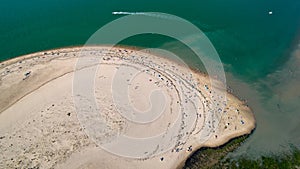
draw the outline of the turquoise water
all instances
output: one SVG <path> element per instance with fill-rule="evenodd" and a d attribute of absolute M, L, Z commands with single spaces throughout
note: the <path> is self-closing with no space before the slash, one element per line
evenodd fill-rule
<path fill-rule="evenodd" d="M 246 151 L 260 152 L 262 147 L 266 147 L 262 153 L 279 150 L 290 143 L 299 145 L 300 136 L 297 132 L 300 117 L 297 104 L 300 95 L 299 90 L 290 92 L 287 97 L 282 94 L 286 88 L 292 88 L 299 85 L 298 74 L 298 66 L 294 66 L 293 72 L 295 72 L 293 76 L 285 76 L 290 70 L 291 64 L 298 63 L 293 58 L 292 52 L 297 47 L 300 24 L 300 0 L 272 0 L 262 1 L 258 0 L 246 1 L 238 0 L 224 1 L 218 0 L 204 1 L 188 0 L 180 2 L 166 0 L 136 1 L 138 0 L 126 1 L 117 0 L 104 2 L 97 0 L 75 0 L 71 1 L 61 0 L 30 0 L 26 1 L 16 0 L 11 1 L 5 0 L 0 0 L 0 44 L 1 48 L 0 61 L 22 55 L 44 50 L 67 46 L 82 45 L 93 33 L 104 25 L 120 16 L 112 15 L 112 11 L 145 12 L 161 12 L 176 15 L 188 20 L 199 27 L 210 39 L 218 52 L 228 74 L 228 84 L 234 87 L 241 97 L 246 98 L 256 115 L 258 123 L 257 129 L 249 142 L 240 151 Z M 145 47 L 157 47 L 172 50 L 178 53 L 185 53 L 180 57 L 186 57 L 190 56 L 180 44 L 169 38 L 153 35 L 141 35 L 124 40 L 121 44 Z M 269 10 L 273 11 L 273 15 L 268 14 Z M 192 56 L 189 61 L 194 64 Z M 267 144 L 273 140 L 274 144 Z M 195 63 L 195 67 L 201 63 Z"/>
<path fill-rule="evenodd" d="M 81 0 L 68 1 L 64 0 L 46 0 L 40 1 L 36 0 L 24 1 L 19 0 L 11 1 L 5 1 L 1 0 L 0 11 L 1 11 L 0 22 L 0 43 L 1 49 L 0 60 L 38 51 L 65 46 L 84 44 L 91 34 L 107 23 L 119 17 L 111 14 L 114 11 L 148 11 L 170 13 L 189 20 L 203 30 L 213 43 L 220 55 L 223 61 L 231 65 L 233 69 L 241 74 L 254 78 L 265 75 L 280 65 L 286 60 L 286 53 L 293 41 L 298 30 L 300 18 L 299 11 L 300 2 L 296 0 L 282 1 L 279 0 L 275 1 L 271 0 L 262 2 L 258 0 L 252 1 L 243 1 L 237 0 L 225 2 L 219 0 L 209 1 L 202 1 L 190 0 L 182 2 L 170 1 L 160 1 L 154 0 L 146 2 L 134 0 L 129 2 L 120 0 L 109 2 L 94 0 L 85 1 Z M 158 41 L 146 41 L 137 43 L 141 46 L 159 46 L 166 42 L 162 40 Z M 268 15 L 269 10 L 273 10 L 273 16 Z"/>

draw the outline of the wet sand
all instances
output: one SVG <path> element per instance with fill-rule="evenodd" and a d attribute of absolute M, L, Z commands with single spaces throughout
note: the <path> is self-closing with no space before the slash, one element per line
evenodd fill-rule
<path fill-rule="evenodd" d="M 0 68 L 0 90 L 1 94 L 0 113 L 0 168 L 28 168 L 32 167 L 49 168 L 97 168 L 101 167 L 110 168 L 174 168 L 182 165 L 186 158 L 199 148 L 204 146 L 215 147 L 223 144 L 232 138 L 250 133 L 255 127 L 255 120 L 252 111 L 238 99 L 227 92 L 226 98 L 213 98 L 217 92 L 212 90 L 209 76 L 190 70 L 178 63 L 148 53 L 140 52 L 127 48 L 115 48 L 107 53 L 108 47 L 98 47 L 87 47 L 83 49 L 79 47 L 59 49 L 37 53 L 2 62 Z M 85 69 L 98 69 L 95 78 L 95 100 L 102 111 L 99 113 L 104 117 L 109 129 L 93 133 L 87 131 L 82 122 L 90 121 L 79 121 L 81 117 L 74 103 L 73 87 L 74 83 L 74 71 L 84 73 Z M 142 158 L 131 158 L 119 156 L 102 149 L 101 142 L 109 142 L 118 135 L 123 135 L 140 138 L 146 138 L 163 132 L 167 136 L 173 132 L 169 129 L 179 118 L 181 126 L 175 135 L 170 136 L 170 142 L 175 144 L 165 148 L 166 143 L 151 142 L 146 146 L 150 148 Z M 112 88 L 117 83 L 116 90 L 124 85 L 128 87 L 128 96 L 133 107 L 143 112 L 152 106 L 159 105 L 161 102 L 149 102 L 149 95 L 154 91 L 161 91 L 165 97 L 162 114 L 152 122 L 141 124 L 132 122 L 120 114 L 120 110 L 131 115 L 129 111 L 121 106 L 115 105 Z M 101 62 L 96 62 L 88 67 L 79 69 L 75 66 L 80 54 L 92 61 L 100 58 Z M 222 104 L 225 108 L 217 109 L 213 103 Z M 116 75 L 125 81 L 114 82 Z M 149 114 L 137 115 L 133 115 L 137 119 Z M 95 139 L 91 139 L 99 134 L 106 136 Z M 212 116 L 212 112 L 217 113 L 217 116 Z M 98 127 L 89 123 L 90 127 Z M 122 145 L 120 149 L 127 147 Z M 159 151 L 154 147 L 160 147 Z"/>

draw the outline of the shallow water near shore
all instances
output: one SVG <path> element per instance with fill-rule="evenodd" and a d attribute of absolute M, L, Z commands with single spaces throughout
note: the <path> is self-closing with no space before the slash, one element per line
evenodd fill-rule
<path fill-rule="evenodd" d="M 229 74 L 227 77 L 228 84 L 234 89 L 236 94 L 246 99 L 248 104 L 254 112 L 256 117 L 257 127 L 253 134 L 242 146 L 230 155 L 236 157 L 243 155 L 256 158 L 260 155 L 279 155 L 283 153 L 289 153 L 291 149 L 295 147 L 300 148 L 300 143 L 299 122 L 300 116 L 299 112 L 300 106 L 299 104 L 300 100 L 300 71 L 299 67 L 300 61 L 299 49 L 294 51 L 291 58 L 282 66 L 278 68 L 275 72 L 269 74 L 264 78 L 259 79 L 257 82 L 245 83 Z"/>
<path fill-rule="evenodd" d="M 86 2 L 82 0 L 68 1 L 18 1 L 3 1 L 0 9 L 3 13 L 0 17 L 0 44 L 1 48 L 0 61 L 26 54 L 44 50 L 68 46 L 83 45 L 92 34 L 107 23 L 123 15 L 111 15 L 114 11 L 135 12 L 161 12 L 173 14 L 188 20 L 200 28 L 209 38 L 218 52 L 226 70 L 228 85 L 234 89 L 234 93 L 247 100 L 249 105 L 254 111 L 257 121 L 257 129 L 244 145 L 239 148 L 233 155 L 248 154 L 252 156 L 275 152 L 281 152 L 289 150 L 289 144 L 300 146 L 299 122 L 300 116 L 300 93 L 299 87 L 300 81 L 299 58 L 300 54 L 294 51 L 298 44 L 300 13 L 300 1 L 294 0 L 282 1 L 278 0 L 261 2 L 257 0 L 249 2 L 243 2 L 236 0 L 225 3 L 221 1 L 202 2 L 191 0 L 183 2 L 165 1 L 151 1 L 147 2 L 133 1 L 124 1 L 104 2 L 93 0 Z M 189 64 L 194 67 L 201 69 L 202 65 L 194 55 L 188 52 L 184 46 L 170 38 L 154 35 L 135 36 L 120 43 L 122 44 L 142 47 L 161 48 L 173 51 Z M 273 14 L 269 15 L 270 10 Z"/>

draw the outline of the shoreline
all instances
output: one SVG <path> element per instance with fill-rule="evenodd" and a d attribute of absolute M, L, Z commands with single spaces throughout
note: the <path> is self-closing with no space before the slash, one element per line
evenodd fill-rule
<path fill-rule="evenodd" d="M 212 155 L 214 157 L 208 159 L 210 160 L 214 160 L 219 161 L 216 163 L 219 163 L 221 159 L 222 160 L 226 159 L 226 156 L 227 154 L 232 152 L 239 148 L 251 135 L 254 131 L 255 129 L 249 134 L 245 134 L 231 139 L 227 142 L 220 146 L 216 147 L 202 147 L 195 152 L 196 153 L 191 154 L 188 159 L 184 163 L 182 168 L 186 168 L 187 166 L 191 167 L 191 165 L 196 165 L 200 163 L 201 165 L 201 162 L 196 162 L 196 164 L 190 161 L 192 160 L 194 161 L 199 158 L 201 160 L 202 157 L 203 159 L 203 156 L 198 158 L 199 154 L 206 153 L 206 151 L 212 150 L 215 151 L 222 151 L 220 152 L 214 152 L 217 153 L 216 156 Z M 208 166 L 203 165 L 205 166 L 203 168 L 207 167 L 211 167 L 213 166 L 208 165 Z M 226 155 L 224 156 L 218 154 L 218 153 L 222 154 L 223 153 Z M 232 147 L 234 148 L 228 148 L 231 150 L 226 149 L 226 148 L 234 146 Z M 240 141 L 238 140 L 243 139 Z M 179 167 L 178 169 L 180 169 Z M 216 158 L 218 159 L 215 159 Z"/>
<path fill-rule="evenodd" d="M 220 144 L 216 146 L 210 145 L 211 146 L 207 145 L 200 146 L 196 148 L 195 149 L 185 160 L 181 162 L 179 166 L 178 165 L 177 169 L 181 169 L 185 166 L 187 161 L 191 158 L 192 158 L 193 155 L 200 151 L 208 149 L 218 150 L 223 148 L 225 147 L 233 141 L 240 138 L 245 137 L 246 137 L 245 140 L 246 140 L 254 133 L 256 129 L 256 125 L 255 124 L 255 128 L 254 128 L 250 131 L 248 133 L 244 133 L 236 134 L 236 136 L 231 137 L 227 137 L 227 141 L 226 141 L 222 144 Z"/>
<path fill-rule="evenodd" d="M 110 45 L 93 45 L 83 46 L 77 45 L 79 46 L 74 46 L 57 48 L 41 51 L 29 54 L 23 55 L 6 60 L 0 62 L 0 71 L 3 67 L 8 66 L 14 64 L 18 62 L 21 62 L 25 60 L 30 59 L 37 57 L 44 56 L 49 53 L 51 53 L 50 57 L 56 54 L 56 53 L 60 53 L 65 52 L 65 53 L 70 52 L 78 52 L 80 53 L 84 47 L 87 48 L 111 47 Z M 180 65 L 185 67 L 186 66 L 195 73 L 197 74 L 201 74 L 203 76 L 208 77 L 208 74 L 188 65 L 182 63 L 177 61 L 177 60 L 165 57 L 166 56 L 155 55 L 157 57 L 161 57 L 176 63 Z M 138 51 L 143 50 L 141 47 L 135 47 L 123 45 L 117 45 L 112 47 L 112 48 L 120 48 L 125 49 Z M 35 90 L 39 88 L 47 83 L 51 81 L 52 80 L 49 80 L 41 85 L 30 92 L 26 93 L 24 96 L 14 102 L 18 101 Z M 10 107 L 8 105 L 8 107 L 4 109 L 0 109 L 0 113 L 6 109 Z M 147 53 L 143 51 L 142 53 L 154 55 L 152 53 Z"/>
<path fill-rule="evenodd" d="M 33 80 L 36 79 L 38 83 L 31 82 L 27 80 L 21 80 L 19 84 L 25 85 L 23 90 L 30 90 L 28 87 L 32 90 L 27 92 L 27 93 L 18 99 L 0 113 L 0 120 L 1 118 L 1 114 L 4 121 L 2 112 L 8 112 L 21 102 L 31 96 L 39 93 L 36 91 L 42 90 L 47 86 L 55 83 L 55 81 L 68 77 L 74 70 L 74 66 L 72 66 L 78 57 L 77 58 L 76 53 L 81 52 L 82 47 L 78 47 L 67 48 L 63 48 L 51 50 L 43 51 L 27 55 L 22 56 L 5 61 L 0 63 L 1 64 L 0 71 L 4 68 L 10 67 L 17 68 L 12 65 L 25 61 L 30 63 L 28 69 L 32 69 L 35 67 L 40 67 L 36 71 L 32 71 L 32 72 L 29 78 Z M 249 108 L 242 104 L 242 101 L 233 95 L 227 92 L 227 97 L 237 106 L 242 106 L 241 108 L 242 114 L 248 116 L 244 118 L 253 120 L 248 127 L 249 128 L 240 129 L 237 131 L 228 132 L 227 134 L 220 134 L 218 141 L 210 138 L 209 140 L 215 140 L 209 142 L 193 144 L 193 151 L 189 152 L 187 157 L 187 153 L 180 153 L 179 158 L 184 163 L 187 158 L 194 152 L 201 147 L 206 146 L 219 146 L 227 142 L 231 139 L 240 135 L 251 132 L 255 129 L 256 125 L 254 116 L 252 112 Z M 116 49 L 129 50 L 133 50 L 130 52 L 136 52 L 140 55 L 146 55 L 150 57 L 154 57 L 158 60 L 160 58 L 168 63 L 179 64 L 171 61 L 164 57 L 164 59 L 159 56 L 155 56 L 152 53 L 148 54 L 141 52 L 136 51 L 137 48 L 126 48 L 117 46 Z M 202 72 L 197 71 L 199 70 L 192 69 L 193 73 L 198 78 L 203 78 L 202 80 L 207 79 L 202 83 L 206 83 L 208 76 Z M 35 74 L 36 72 L 47 75 L 46 79 L 50 79 L 51 80 L 46 80 L 43 84 L 38 77 L 43 77 L 43 75 Z M 86 48 L 93 49 L 101 49 L 105 50 L 106 46 L 99 46 L 89 46 Z M 10 117 L 12 121 L 14 119 L 8 113 L 4 113 L 6 117 Z M 218 128 L 222 128 L 223 123 L 219 123 Z M 143 165 L 136 162 L 132 161 L 135 165 Z M 62 70 L 58 68 L 62 67 L 61 66 L 68 67 Z M 48 69 L 55 74 L 48 74 Z M 43 57 L 40 59 L 45 59 L 45 61 L 39 60 L 41 55 Z M 147 160 L 150 161 L 157 160 L 155 158 Z M 19 71 L 27 72 L 28 71 L 16 69 Z M 33 83 L 37 88 L 29 84 Z M 64 66 L 67 62 L 69 66 Z M 1 75 L 1 79 L 6 75 Z M 65 56 L 61 56 L 64 52 Z M 58 72 L 52 70 L 60 70 Z M 12 73 L 16 73 L 14 71 L 8 73 Z M 46 70 L 45 65 L 48 65 Z M 71 59 L 71 62 L 67 61 Z M 0 88 L 0 92 L 3 88 Z M 59 74 L 63 75 L 57 76 Z M 21 72 L 21 76 L 23 76 Z M 14 78 L 13 76 L 10 78 Z M 170 155 L 170 157 L 174 155 Z"/>
<path fill-rule="evenodd" d="M 96 48 L 103 47 L 120 48 L 125 49 L 138 51 L 143 50 L 143 47 L 133 46 L 121 45 L 117 45 L 113 46 L 106 44 L 102 45 L 80 45 L 68 46 L 50 49 L 40 51 L 28 54 L 17 56 L 6 60 L 0 61 L 0 68 L 1 70 L 2 66 L 12 64 L 20 61 L 26 59 L 30 59 L 34 57 L 38 56 L 38 54 L 51 53 L 59 51 L 68 50 L 69 50 L 69 52 L 75 49 L 76 50 L 81 51 L 82 48 Z M 205 72 L 201 71 L 200 70 L 196 68 L 186 64 L 182 64 L 182 62 L 178 62 L 176 59 L 172 59 L 168 57 L 163 56 L 156 53 L 147 53 L 143 51 L 142 52 L 142 53 L 149 54 L 159 57 L 162 57 L 166 59 L 181 65 L 182 66 L 188 66 L 189 68 L 190 69 L 196 73 L 200 74 L 207 77 L 209 75 Z"/>

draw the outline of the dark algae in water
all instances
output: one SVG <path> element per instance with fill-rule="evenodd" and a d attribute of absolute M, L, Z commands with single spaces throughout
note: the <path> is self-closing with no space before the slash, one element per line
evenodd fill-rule
<path fill-rule="evenodd" d="M 225 168 L 234 169 L 291 169 L 295 168 L 295 169 L 300 167 L 300 150 L 292 145 L 291 146 L 291 152 L 283 154 L 277 155 L 279 154 L 274 154 L 260 157 L 256 159 L 252 159 L 245 157 L 240 157 L 232 159 L 227 156 L 228 153 L 236 149 L 247 139 L 249 135 L 245 135 L 234 139 L 222 146 L 217 148 L 202 148 L 198 150 L 187 160 L 185 164 L 184 169 L 221 169 Z"/>

